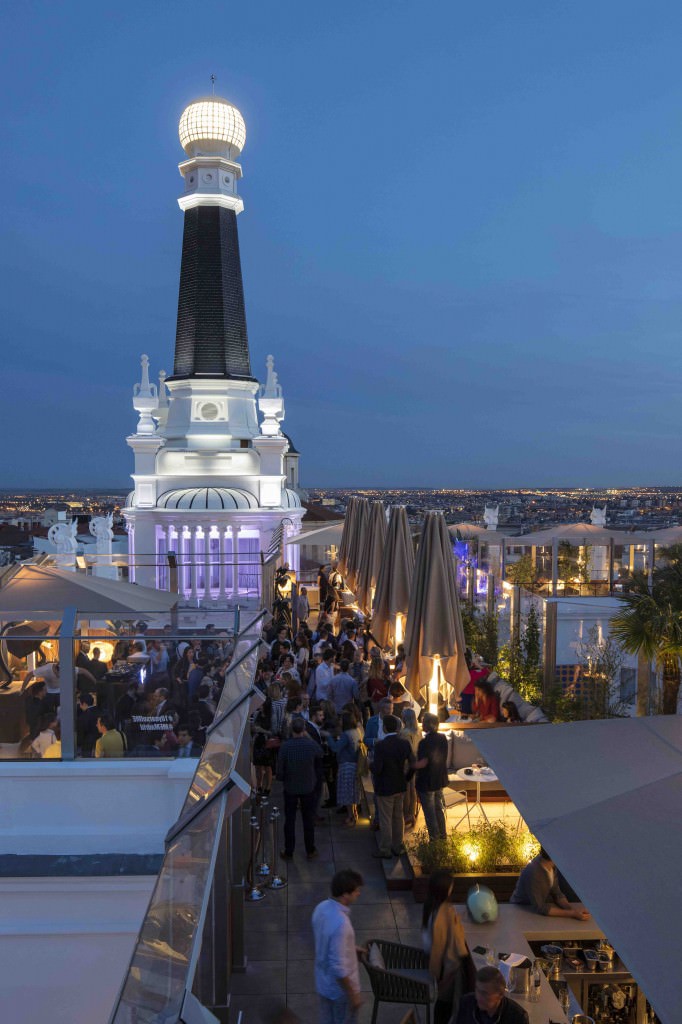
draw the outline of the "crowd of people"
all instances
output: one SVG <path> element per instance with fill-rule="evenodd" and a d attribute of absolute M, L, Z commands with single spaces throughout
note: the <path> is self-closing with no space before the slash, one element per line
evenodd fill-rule
<path fill-rule="evenodd" d="M 233 640 L 225 633 L 219 633 L 209 624 L 200 636 L 176 637 L 167 625 L 159 635 L 149 636 L 146 623 L 138 623 L 133 636 L 118 639 L 110 663 L 103 658 L 100 648 L 84 639 L 80 642 L 75 661 L 77 696 L 76 741 L 77 755 L 84 757 L 198 757 L 205 741 L 206 729 L 213 720 L 233 653 Z M 41 665 L 26 675 L 22 686 L 26 727 L 25 748 L 30 757 L 57 758 L 61 757 L 60 688 L 60 664 L 54 661 Z"/>
<path fill-rule="evenodd" d="M 391 858 L 404 852 L 404 832 L 414 828 L 421 808 L 430 837 L 444 839 L 446 832 L 443 792 L 448 783 L 447 770 L 448 745 L 445 736 L 438 733 L 440 722 L 448 717 L 447 706 L 443 702 L 439 715 L 430 714 L 406 690 L 400 678 L 404 675 L 404 652 L 400 647 L 390 663 L 375 641 L 367 623 L 346 618 L 335 627 L 333 612 L 323 610 L 314 628 L 301 616 L 295 633 L 286 621 L 272 624 L 265 637 L 268 646 L 258 665 L 256 683 L 266 698 L 252 722 L 252 757 L 258 794 L 269 795 L 275 777 L 283 783 L 285 810 L 285 859 L 294 856 L 295 816 L 301 811 L 306 856 L 315 858 L 314 828 L 326 808 L 344 815 L 343 824 L 350 829 L 357 824 L 361 795 L 360 779 L 364 777 L 374 790 L 372 828 L 381 832 L 377 857 Z"/>

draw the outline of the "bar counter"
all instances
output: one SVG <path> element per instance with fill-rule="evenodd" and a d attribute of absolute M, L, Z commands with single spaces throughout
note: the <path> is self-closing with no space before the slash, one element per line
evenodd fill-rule
<path fill-rule="evenodd" d="M 582 940 L 603 938 L 603 934 L 593 920 L 582 921 L 560 917 L 537 915 L 524 906 L 500 903 L 498 920 L 494 923 L 478 924 L 471 921 L 465 906 L 458 904 L 457 909 L 463 922 L 468 945 L 471 950 L 477 946 L 493 948 L 498 952 L 515 953 L 527 956 L 532 962 L 535 956 L 529 945 L 529 941 L 553 942 L 559 940 L 577 939 Z M 546 1024 L 550 1021 L 564 1023 L 569 1019 L 561 1008 L 547 978 L 542 976 L 540 1002 L 533 1002 L 518 993 L 510 993 L 511 997 L 528 1012 L 531 1024 Z M 479 967 L 483 962 L 474 954 L 474 960 Z"/>

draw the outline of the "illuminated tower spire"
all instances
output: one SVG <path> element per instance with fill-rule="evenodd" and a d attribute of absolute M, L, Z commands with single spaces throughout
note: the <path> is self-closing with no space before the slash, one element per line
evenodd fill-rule
<path fill-rule="evenodd" d="M 246 140 L 245 123 L 239 111 L 225 100 L 213 95 L 193 102 L 184 111 L 179 122 L 179 138 L 188 158 L 178 166 L 185 183 L 185 193 L 178 201 L 185 217 L 173 379 L 197 377 L 218 377 L 252 381 L 236 217 L 243 209 L 243 202 L 237 192 L 237 184 L 242 175 L 241 165 L 237 162 Z"/>

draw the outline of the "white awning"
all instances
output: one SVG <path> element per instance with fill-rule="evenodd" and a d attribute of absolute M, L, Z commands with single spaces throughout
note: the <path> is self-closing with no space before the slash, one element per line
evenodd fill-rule
<path fill-rule="evenodd" d="M 476 744 L 495 771 L 529 827 L 546 848 L 634 976 L 664 1024 L 680 1024 L 680 1003 L 678 954 L 682 904 L 682 881 L 680 875 L 682 840 L 682 718 L 673 715 L 509 729 L 478 730 Z"/>
<path fill-rule="evenodd" d="M 344 523 L 336 523 L 305 532 L 302 532 L 291 539 L 287 539 L 287 545 L 306 545 L 322 547 L 326 547 L 332 545 L 339 546 Z"/>
<path fill-rule="evenodd" d="M 169 611 L 177 604 L 178 595 L 121 581 L 107 579 L 64 570 L 52 566 L 25 564 L 0 587 L 0 619 L 22 615 L 27 617 L 46 612 L 62 612 L 65 607 L 76 607 L 80 613 L 88 615 L 139 615 Z"/>

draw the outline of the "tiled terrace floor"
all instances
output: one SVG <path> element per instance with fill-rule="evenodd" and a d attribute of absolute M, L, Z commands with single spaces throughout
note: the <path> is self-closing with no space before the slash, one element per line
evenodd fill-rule
<path fill-rule="evenodd" d="M 297 851 L 293 861 L 283 863 L 281 867 L 288 880 L 287 888 L 278 892 L 267 891 L 266 899 L 246 906 L 246 947 L 248 962 L 246 973 L 233 975 L 232 1006 L 244 1014 L 244 1024 L 274 1024 L 287 1006 L 302 1024 L 316 1024 L 318 1017 L 314 980 L 314 952 L 310 917 L 315 904 L 328 896 L 331 877 L 339 868 L 350 867 L 359 871 L 365 880 L 361 897 L 351 912 L 358 944 L 362 945 L 372 938 L 384 938 L 413 945 L 421 945 L 420 931 L 421 907 L 415 904 L 411 892 L 387 893 L 381 862 L 371 856 L 377 845 L 366 818 L 353 830 L 342 827 L 343 817 L 326 811 L 327 823 L 317 829 L 316 840 L 320 856 L 313 862 L 306 861 L 300 830 L 297 836 Z M 377 1024 L 399 1024 L 409 1007 L 382 1003 Z M 366 999 L 359 1016 L 360 1024 L 370 1024 L 373 1003 L 367 975 L 361 965 L 360 980 Z"/>

